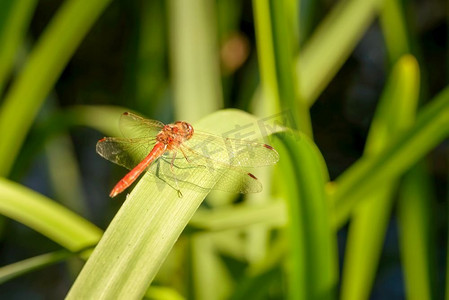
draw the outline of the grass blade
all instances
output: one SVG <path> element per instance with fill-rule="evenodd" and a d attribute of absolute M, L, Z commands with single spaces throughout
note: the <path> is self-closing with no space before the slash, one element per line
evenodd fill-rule
<path fill-rule="evenodd" d="M 395 140 L 383 151 L 380 154 L 373 157 L 363 157 L 340 176 L 333 185 L 329 185 L 328 191 L 333 203 L 333 207 L 331 219 L 334 228 L 339 228 L 348 219 L 349 215 L 362 195 L 374 190 L 385 183 L 395 179 L 406 171 L 445 138 L 449 135 L 449 88 L 446 88 L 430 103 L 420 112 L 414 125 Z"/>
<path fill-rule="evenodd" d="M 0 95 L 2 95 L 5 83 L 14 65 L 16 55 L 25 35 L 25 31 L 28 26 L 37 3 L 37 0 L 21 1 L 7 0 L 0 3 L 0 43 L 2 46 L 0 49 Z"/>
<path fill-rule="evenodd" d="M 429 195 L 432 195 L 431 183 L 422 165 L 417 165 L 408 172 L 404 178 L 399 194 L 398 213 L 400 229 L 400 246 L 401 256 L 404 272 L 407 299 L 415 300 L 422 299 L 435 299 L 434 289 L 432 285 L 433 279 L 432 247 L 431 234 L 431 211 Z"/>
<path fill-rule="evenodd" d="M 255 23 L 256 25 L 256 39 L 258 51 L 258 58 L 262 84 L 262 88 L 265 99 L 268 99 L 268 103 L 275 105 L 279 105 L 280 101 L 278 91 L 278 81 L 277 76 L 274 50 L 273 45 L 274 44 L 273 40 L 272 21 L 270 15 L 270 8 L 269 1 L 265 0 L 259 1 L 254 0 L 253 2 Z"/>
<path fill-rule="evenodd" d="M 397 182 L 391 180 L 364 197 L 363 202 L 358 203 L 351 220 L 346 248 L 342 280 L 341 299 L 368 299 L 374 280 L 393 204 L 394 193 Z M 413 122 L 418 100 L 419 74 L 418 64 L 412 56 L 408 55 L 400 59 L 393 70 L 372 124 L 364 154 L 370 156 L 375 155 L 387 146 L 387 141 L 391 140 Z"/>
<path fill-rule="evenodd" d="M 28 273 L 65 260 L 76 254 L 65 250 L 54 252 L 41 255 L 17 262 L 6 266 L 0 267 L 0 284 L 1 284 L 15 278 Z"/>
<path fill-rule="evenodd" d="M 176 118 L 196 120 L 218 109 L 223 107 L 218 54 L 218 43 L 216 39 L 215 8 L 215 2 L 206 0 L 179 1 L 171 0 L 169 4 L 170 40 L 171 54 L 175 99 Z"/>
<path fill-rule="evenodd" d="M 382 27 L 382 31 L 388 51 L 388 54 L 391 62 L 394 62 L 401 57 L 401 56 L 411 52 L 410 41 L 406 26 L 406 22 L 404 14 L 404 9 L 400 0 L 385 0 L 380 15 L 380 20 Z"/>
<path fill-rule="evenodd" d="M 102 233 L 101 230 L 89 222 L 63 207 L 47 198 L 29 189 L 18 184 L 5 179 L 0 178 L 0 213 L 25 225 L 39 232 L 71 251 L 76 251 L 96 244 L 100 238 Z"/>
<path fill-rule="evenodd" d="M 159 286 L 153 286 L 155 287 L 150 287 L 144 297 L 152 300 L 184 300 L 185 298 L 181 296 L 178 292 L 171 288 Z"/>
<path fill-rule="evenodd" d="M 298 42 L 294 32 L 294 17 L 288 6 L 290 3 L 286 0 L 279 1 L 271 1 L 271 11 L 273 26 L 273 44 L 278 82 L 279 88 L 279 98 L 282 110 L 291 110 L 294 118 L 294 127 L 312 138 L 312 127 L 308 107 L 301 96 L 298 83 L 298 77 L 296 73 L 296 69 L 292 67 L 294 64 L 294 54 L 295 46 Z"/>
<path fill-rule="evenodd" d="M 336 240 L 329 223 L 329 208 L 324 189 L 324 185 L 327 180 L 327 172 L 322 171 L 323 159 L 314 145 L 306 136 L 302 135 L 278 135 L 282 143 L 276 144 L 281 157 L 279 165 L 283 173 L 276 177 L 283 179 L 278 181 L 287 200 L 288 212 L 289 260 L 287 269 L 289 289 L 288 299 L 334 299 L 337 285 L 337 261 Z"/>
<path fill-rule="evenodd" d="M 26 65 L 9 90 L 0 110 L 0 132 L 2 132 L 2 143 L 0 143 L 0 177 L 8 174 L 26 135 L 32 123 L 44 100 L 81 41 L 110 0 L 99 0 L 95 1 L 85 0 L 68 0 L 62 6 L 54 17 L 31 53 Z"/>
<path fill-rule="evenodd" d="M 285 203 L 277 200 L 276 202 L 264 203 L 256 205 L 237 205 L 227 208 L 222 208 L 219 210 L 213 211 L 199 210 L 191 220 L 189 224 L 194 230 L 217 231 L 236 229 L 242 229 L 250 225 L 261 224 L 265 224 L 271 226 L 283 226 L 286 222 L 286 214 Z"/>
<path fill-rule="evenodd" d="M 336 6 L 314 32 L 309 40 L 305 44 L 296 63 L 301 94 L 307 104 L 311 106 L 319 95 L 346 60 L 374 18 L 377 13 L 382 0 L 343 0 L 336 4 Z"/>

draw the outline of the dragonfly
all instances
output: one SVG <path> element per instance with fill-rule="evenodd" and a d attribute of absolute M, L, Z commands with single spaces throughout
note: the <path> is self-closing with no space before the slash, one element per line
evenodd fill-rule
<path fill-rule="evenodd" d="M 279 155 L 274 148 L 266 144 L 247 140 L 224 137 L 194 130 L 192 125 L 183 121 L 178 121 L 171 124 L 165 124 L 156 120 L 146 119 L 130 112 L 124 112 L 120 118 L 119 126 L 124 138 L 106 137 L 99 140 L 96 146 L 97 153 L 106 159 L 130 170 L 113 188 L 109 196 L 113 198 L 128 188 L 143 173 L 151 173 L 149 177 L 173 188 L 178 192 L 178 196 L 182 197 L 182 188 L 201 191 L 208 191 L 215 189 L 229 192 L 246 193 L 254 193 L 262 191 L 262 185 L 256 176 L 245 170 L 250 168 L 273 165 L 279 160 Z"/>

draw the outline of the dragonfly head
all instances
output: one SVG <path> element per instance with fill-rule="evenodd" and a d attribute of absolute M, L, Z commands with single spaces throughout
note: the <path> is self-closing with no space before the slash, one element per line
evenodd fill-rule
<path fill-rule="evenodd" d="M 178 127 L 179 133 L 183 135 L 185 139 L 190 139 L 192 136 L 194 132 L 194 130 L 191 124 L 188 123 L 183 121 L 178 121 L 174 124 Z"/>

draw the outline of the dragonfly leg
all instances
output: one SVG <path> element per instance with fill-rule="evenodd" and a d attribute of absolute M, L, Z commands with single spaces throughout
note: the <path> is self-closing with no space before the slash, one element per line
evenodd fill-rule
<path fill-rule="evenodd" d="M 174 174 L 174 170 L 173 169 L 174 163 L 176 156 L 177 153 L 175 152 L 171 160 L 170 167 L 171 172 Z"/>
<path fill-rule="evenodd" d="M 191 162 L 184 152 L 182 148 L 179 148 L 181 151 L 183 155 L 187 162 L 191 163 Z"/>
<path fill-rule="evenodd" d="M 176 187 L 174 186 L 166 180 L 165 180 L 161 174 L 160 164 L 161 160 L 158 160 L 156 170 L 154 175 L 160 180 L 170 187 L 177 191 L 178 197 L 182 199 L 183 195 L 180 189 L 179 189 L 177 177 L 175 176 L 173 177 L 175 181 L 176 185 Z M 174 175 L 175 175 L 171 166 L 170 168 L 173 174 Z"/>
<path fill-rule="evenodd" d="M 178 169 L 179 170 L 185 170 L 199 168 L 206 168 L 206 166 L 198 164 L 192 164 L 188 166 L 181 166 L 177 164 L 173 158 L 170 161 L 166 158 L 161 157 L 160 159 L 169 164 L 170 164 L 170 168 L 172 169 L 172 173 L 174 173 L 174 168 Z"/>

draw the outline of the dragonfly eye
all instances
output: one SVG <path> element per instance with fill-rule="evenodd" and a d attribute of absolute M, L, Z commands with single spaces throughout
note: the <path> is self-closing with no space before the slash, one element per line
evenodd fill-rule
<path fill-rule="evenodd" d="M 194 131 L 192 125 L 188 124 L 190 123 L 184 122 L 183 123 L 184 130 L 189 134 L 190 137 L 192 135 Z"/>

